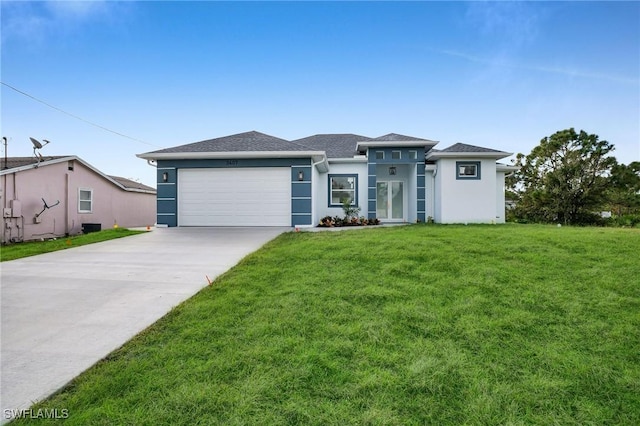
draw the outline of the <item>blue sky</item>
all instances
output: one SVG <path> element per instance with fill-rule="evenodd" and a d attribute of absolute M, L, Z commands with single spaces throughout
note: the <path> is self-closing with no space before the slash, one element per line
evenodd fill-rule
<path fill-rule="evenodd" d="M 130 178 L 155 186 L 155 171 L 135 154 L 241 132 L 255 130 L 291 140 L 319 133 L 355 133 L 373 137 L 393 132 L 440 141 L 439 149 L 460 142 L 526 154 L 544 137 L 571 126 L 595 134 L 617 146 L 614 155 L 623 163 L 640 160 L 640 2 L 352 2 L 12 2 L 2 1 L 2 81 L 62 110 L 129 137 L 118 136 L 46 106 L 3 85 L 1 89 L 1 135 L 9 137 L 9 156 L 31 156 L 29 136 L 52 141 L 41 151 L 45 155 L 77 155 L 104 172 Z"/>

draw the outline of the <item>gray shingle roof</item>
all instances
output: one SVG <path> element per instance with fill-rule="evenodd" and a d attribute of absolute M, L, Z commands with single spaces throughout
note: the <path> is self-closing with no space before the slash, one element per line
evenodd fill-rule
<path fill-rule="evenodd" d="M 436 152 L 467 153 L 489 153 L 491 152 L 500 153 L 504 151 L 501 151 L 488 148 L 480 147 L 461 143 L 458 143 Z"/>
<path fill-rule="evenodd" d="M 358 142 L 389 142 L 404 141 L 425 142 L 425 145 L 433 145 L 437 142 L 426 139 L 392 133 L 373 139 L 369 137 L 355 134 L 319 134 L 291 141 L 253 131 L 187 144 L 142 154 L 142 158 L 154 157 L 148 154 L 168 154 L 222 152 L 309 151 L 324 151 L 328 158 L 351 158 L 358 154 L 357 149 Z M 427 152 L 431 146 L 427 146 Z"/>
<path fill-rule="evenodd" d="M 150 154 L 163 153 L 209 152 L 236 152 L 259 151 L 304 151 L 308 150 L 306 147 L 298 145 L 286 140 L 255 131 L 248 132 L 231 135 L 178 146 L 151 152 Z"/>
<path fill-rule="evenodd" d="M 390 133 L 376 138 L 370 139 L 372 141 L 418 141 L 433 142 L 426 139 L 409 136 L 394 133 Z"/>
<path fill-rule="evenodd" d="M 37 159 L 34 157 L 8 157 L 7 160 L 6 168 L 9 169 L 21 167 L 38 163 Z M 64 158 L 70 156 L 44 156 L 40 162 Z M 0 169 L 5 169 L 5 161 L 3 157 L 0 161 Z"/>
<path fill-rule="evenodd" d="M 372 140 L 365 136 L 354 134 L 318 134 L 300 139 L 295 140 L 292 142 L 308 147 L 313 150 L 325 151 L 328 158 L 351 158 L 357 154 L 356 148 L 357 142 L 367 141 Z"/>
<path fill-rule="evenodd" d="M 156 189 L 152 187 L 143 184 L 129 179 L 117 176 L 107 175 L 112 179 L 119 183 L 121 185 L 126 188 L 138 189 L 150 191 L 156 191 Z"/>
<path fill-rule="evenodd" d="M 77 159 L 83 164 L 102 175 L 110 178 L 127 189 L 133 189 L 156 192 L 155 188 L 143 184 L 126 178 L 110 175 L 106 175 L 91 166 L 77 157 L 68 155 L 66 156 L 43 156 L 40 163 L 48 162 L 53 160 L 68 159 L 72 160 Z M 38 162 L 35 157 L 7 157 L 7 169 L 21 168 L 19 167 L 34 165 Z M 5 170 L 5 162 L 3 157 L 0 162 L 0 171 Z"/>

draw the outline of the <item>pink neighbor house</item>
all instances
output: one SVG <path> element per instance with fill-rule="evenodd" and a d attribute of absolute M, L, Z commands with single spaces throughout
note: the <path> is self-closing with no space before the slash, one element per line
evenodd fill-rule
<path fill-rule="evenodd" d="M 0 160 L 0 203 L 2 207 L 2 231 L 0 235 L 2 244 L 46 238 L 60 237 L 116 227 L 140 227 L 154 225 L 156 218 L 156 189 L 125 178 L 106 175 L 77 156 L 56 156 L 42 158 L 39 162 L 35 157 L 12 157 Z"/>

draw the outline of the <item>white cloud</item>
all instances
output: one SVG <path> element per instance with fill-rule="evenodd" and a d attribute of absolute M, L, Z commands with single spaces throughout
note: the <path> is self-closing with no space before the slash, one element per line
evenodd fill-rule
<path fill-rule="evenodd" d="M 491 38 L 494 42 L 499 41 L 506 46 L 522 46 L 534 42 L 538 35 L 541 9 L 539 5 L 533 6 L 527 2 L 503 1 L 499 2 L 470 2 L 467 10 L 466 19 L 470 26 L 477 28 L 481 35 Z"/>
<path fill-rule="evenodd" d="M 540 63 L 528 63 L 516 58 L 521 58 L 530 48 L 538 43 L 546 19 L 554 13 L 553 5 L 537 2 L 505 1 L 493 2 L 480 1 L 469 3 L 465 16 L 465 23 L 476 30 L 480 46 L 485 44 L 482 56 L 468 53 L 468 51 L 456 49 L 432 49 L 432 51 L 449 56 L 455 57 L 486 66 L 486 72 L 492 75 L 511 70 L 527 70 L 559 75 L 574 78 L 581 78 L 597 80 L 604 80 L 617 83 L 638 85 L 640 81 L 637 76 L 628 76 L 605 73 L 573 66 L 569 63 L 548 64 Z"/>
<path fill-rule="evenodd" d="M 124 11 L 128 10 L 134 3 L 130 2 L 88 1 L 55 1 L 39 2 L 7 1 L 3 0 L 0 6 L 2 10 L 2 44 L 13 40 L 20 43 L 39 44 L 55 35 L 64 35 L 71 34 L 80 29 L 85 25 L 97 22 L 111 21 L 122 16 Z"/>
<path fill-rule="evenodd" d="M 46 19 L 37 11 L 38 5 L 30 2 L 2 1 L 0 5 L 2 16 L 2 42 L 4 43 L 9 40 L 16 39 L 39 39 L 39 35 L 46 26 Z"/>
<path fill-rule="evenodd" d="M 90 19 L 97 15 L 109 14 L 109 3 L 105 1 L 97 0 L 91 1 L 51 1 L 44 3 L 46 8 L 54 19 L 66 19 L 83 20 Z"/>
<path fill-rule="evenodd" d="M 557 67 L 541 65 L 534 65 L 517 63 L 505 56 L 496 57 L 495 59 L 486 58 L 460 51 L 444 49 L 429 49 L 432 51 L 440 54 L 463 59 L 467 61 L 482 64 L 497 69 L 503 68 L 510 69 L 522 69 L 532 71 L 536 71 L 573 77 L 611 81 L 612 82 L 639 85 L 640 81 L 637 77 L 628 77 L 610 74 L 594 72 L 575 68 L 563 67 L 557 66 Z"/>

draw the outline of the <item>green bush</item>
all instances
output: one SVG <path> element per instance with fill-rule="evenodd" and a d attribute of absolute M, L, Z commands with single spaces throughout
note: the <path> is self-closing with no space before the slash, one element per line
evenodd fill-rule
<path fill-rule="evenodd" d="M 615 227 L 636 227 L 640 226 L 640 214 L 629 214 L 625 215 L 616 216 L 612 217 L 607 220 L 607 225 Z"/>

